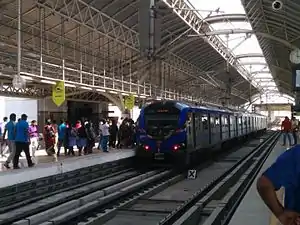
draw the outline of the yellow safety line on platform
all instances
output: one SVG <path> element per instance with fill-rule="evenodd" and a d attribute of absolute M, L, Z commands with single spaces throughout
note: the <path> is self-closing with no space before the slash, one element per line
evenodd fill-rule
<path fill-rule="evenodd" d="M 282 205 L 284 204 L 284 189 L 282 188 L 277 192 L 276 193 L 277 197 Z M 270 221 L 269 225 L 280 225 L 280 223 L 273 213 L 271 213 L 270 217 Z"/>

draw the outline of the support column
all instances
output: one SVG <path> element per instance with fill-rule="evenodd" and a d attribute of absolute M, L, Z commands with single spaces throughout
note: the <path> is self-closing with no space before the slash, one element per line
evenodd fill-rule
<path fill-rule="evenodd" d="M 22 1 L 20 0 L 18 0 L 18 23 L 17 40 L 17 75 L 20 76 L 21 70 L 21 47 L 22 49 L 21 42 L 21 23 L 22 17 L 21 19 L 22 15 Z"/>

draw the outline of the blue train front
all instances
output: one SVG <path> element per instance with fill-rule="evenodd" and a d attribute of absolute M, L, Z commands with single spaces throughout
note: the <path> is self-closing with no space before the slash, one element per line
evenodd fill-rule
<path fill-rule="evenodd" d="M 185 105 L 178 102 L 170 101 L 162 101 L 158 102 L 154 102 L 149 105 L 144 107 L 141 111 L 138 123 L 138 131 L 137 133 L 138 147 L 136 150 L 136 155 L 145 159 L 165 159 L 172 155 L 185 151 L 187 144 L 187 133 L 188 110 L 189 108 Z"/>
<path fill-rule="evenodd" d="M 213 151 L 220 150 L 224 144 L 236 144 L 236 141 L 243 140 L 258 133 L 265 132 L 267 125 L 267 117 L 258 114 L 212 106 L 190 106 L 186 104 L 175 101 L 157 101 L 145 106 L 141 110 L 137 125 L 137 138 L 136 159 L 142 164 L 156 159 L 160 160 L 165 159 L 171 159 L 172 164 L 187 166 L 197 162 L 197 157 L 205 151 Z"/>

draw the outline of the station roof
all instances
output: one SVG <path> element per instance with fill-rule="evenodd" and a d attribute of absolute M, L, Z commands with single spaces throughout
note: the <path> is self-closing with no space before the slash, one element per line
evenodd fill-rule
<path fill-rule="evenodd" d="M 249 101 L 249 93 L 253 95 L 259 92 L 258 86 L 249 79 L 249 74 L 237 60 L 233 53 L 226 48 L 226 43 L 216 36 L 196 36 L 205 33 L 212 32 L 213 17 L 210 21 L 201 20 L 201 16 L 188 1 L 180 1 L 180 5 L 174 0 L 162 0 L 159 6 L 159 13 L 162 20 L 162 28 L 161 47 L 158 52 L 161 59 L 158 66 L 164 76 L 164 83 L 153 68 L 149 69 L 149 62 L 141 60 L 139 48 L 138 11 L 140 0 L 27 0 L 22 2 L 22 64 L 21 68 L 22 74 L 35 80 L 28 79 L 28 87 L 49 89 L 46 83 L 36 81 L 40 79 L 45 80 L 56 80 L 65 79 L 70 86 L 84 86 L 88 92 L 91 87 L 103 87 L 115 94 L 115 90 L 120 90 L 128 93 L 139 92 L 141 88 L 148 95 L 158 94 L 162 81 L 170 97 L 178 93 L 184 93 L 206 101 L 220 103 L 224 97 L 224 92 L 228 88 L 227 81 L 231 77 L 231 103 L 239 105 Z M 0 67 L 2 74 L 7 79 L 6 86 L 11 82 L 9 76 L 16 73 L 17 55 L 17 0 L 3 0 L 0 6 L 2 12 L 1 16 L 0 43 Z M 230 62 L 226 71 L 226 58 Z M 36 92 L 49 94 L 49 90 Z M 275 60 L 276 55 L 269 59 Z M 42 61 L 40 56 L 42 52 Z M 40 73 L 42 67 L 43 73 Z"/>
<path fill-rule="evenodd" d="M 242 2 L 249 20 L 256 35 L 259 43 L 263 51 L 263 54 L 274 78 L 280 92 L 293 96 L 292 89 L 292 71 L 291 69 L 292 65 L 289 59 L 289 55 L 292 49 L 300 47 L 300 31 L 297 26 L 300 22 L 299 9 L 300 11 L 300 1 L 297 0 L 281 1 L 283 7 L 279 10 L 274 10 L 272 6 L 273 0 L 256 1 L 252 0 L 243 0 Z"/>

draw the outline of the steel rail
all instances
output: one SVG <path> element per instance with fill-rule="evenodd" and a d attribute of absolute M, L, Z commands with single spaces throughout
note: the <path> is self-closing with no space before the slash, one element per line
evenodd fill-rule
<path fill-rule="evenodd" d="M 169 178 L 168 180 L 162 180 L 154 184 L 149 184 L 153 186 L 145 189 L 140 189 L 132 194 L 131 196 L 126 196 L 108 204 L 96 209 L 82 213 L 76 212 L 78 213 L 77 218 L 72 219 L 71 217 L 63 222 L 61 222 L 58 217 L 48 221 L 55 224 L 72 225 L 70 224 L 90 225 L 103 224 L 110 220 L 114 219 L 119 212 L 124 213 L 127 215 L 131 213 L 135 214 L 140 212 L 142 215 L 153 214 L 163 214 L 164 212 L 154 209 L 140 210 L 131 209 L 135 204 L 139 205 L 142 203 L 136 203 L 139 201 L 144 201 L 159 193 L 164 192 L 169 188 L 185 180 L 186 176 L 185 174 L 180 174 Z M 211 181 L 206 183 L 202 189 L 193 194 L 191 198 L 178 207 L 175 207 L 175 210 L 171 211 L 159 224 L 172 224 L 192 206 L 197 199 L 203 197 L 208 192 L 224 178 L 228 176 L 237 166 L 243 162 L 247 161 L 250 156 L 259 149 L 266 145 L 267 142 L 271 140 L 274 136 L 266 138 L 268 139 L 258 145 L 252 146 L 244 153 L 240 160 L 232 162 L 233 161 L 226 161 L 226 163 L 232 165 L 225 173 L 221 171 L 220 175 L 215 178 L 210 179 Z M 162 200 L 165 202 L 173 203 L 177 200 Z M 207 166 L 203 168 L 199 168 L 199 171 L 211 168 Z M 110 222 L 110 224 L 117 224 L 117 222 Z M 133 217 L 133 225 L 136 222 Z M 67 218 L 67 213 L 63 218 Z M 241 174 L 240 170 L 238 174 Z M 182 188 L 184 187 L 178 185 Z"/>
<path fill-rule="evenodd" d="M 214 225 L 221 224 L 231 216 L 234 208 L 236 209 L 238 201 L 241 201 L 241 196 L 246 193 L 247 189 L 252 182 L 255 176 L 272 150 L 279 137 L 280 133 L 276 132 L 272 135 L 252 152 L 235 164 L 231 169 L 227 171 L 208 185 L 202 190 L 195 194 L 195 196 L 175 211 L 159 222 L 159 225 L 180 225 L 189 220 L 195 220 L 195 213 L 198 214 L 198 220 L 200 219 L 199 216 L 205 207 L 213 200 L 219 200 L 221 196 L 225 195 L 224 199 L 220 201 L 219 205 L 205 222 L 204 224 L 207 225 L 213 224 Z"/>

